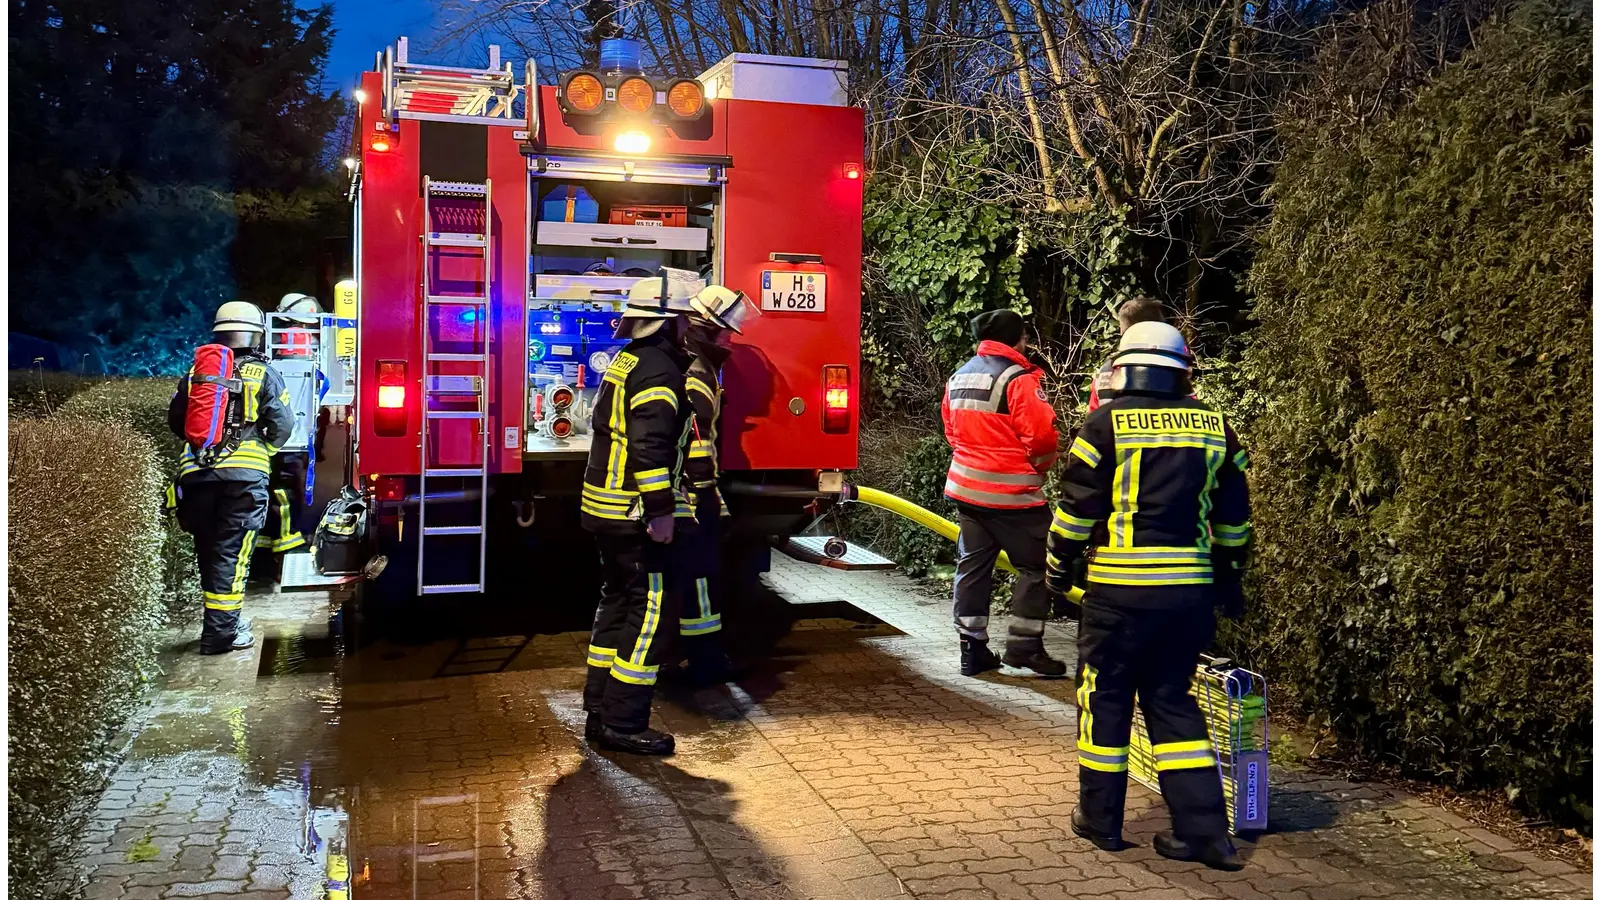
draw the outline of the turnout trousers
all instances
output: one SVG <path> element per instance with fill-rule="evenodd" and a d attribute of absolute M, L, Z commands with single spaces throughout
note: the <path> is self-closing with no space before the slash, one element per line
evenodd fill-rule
<path fill-rule="evenodd" d="M 204 617 L 201 640 L 202 650 L 225 651 L 232 643 L 239 625 L 245 588 L 253 549 L 267 514 L 268 496 L 266 480 L 191 479 L 181 482 L 178 509 L 181 526 L 194 537 L 204 602 Z"/>
<path fill-rule="evenodd" d="M 670 639 L 670 629 L 676 608 L 667 604 L 668 584 L 674 546 L 651 541 L 641 526 L 636 533 L 621 535 L 600 533 L 595 535 L 600 555 L 602 584 L 588 651 L 588 666 L 583 705 L 587 712 L 599 712 L 605 725 L 616 731 L 629 734 L 643 731 L 649 724 L 651 702 L 659 670 L 658 660 L 664 639 Z"/>
<path fill-rule="evenodd" d="M 1092 585 L 1083 605 L 1078 641 L 1079 662 L 1077 684 L 1080 805 L 1091 829 L 1104 835 L 1120 835 L 1123 822 L 1130 737 L 1136 695 L 1148 731 L 1162 793 L 1172 818 L 1174 836 L 1186 841 L 1226 836 L 1227 828 L 1224 795 L 1205 719 L 1190 689 L 1200 653 L 1208 647 L 1216 626 L 1208 590 L 1159 588 L 1137 591 Z M 1144 593 L 1178 589 L 1197 598 L 1179 607 L 1145 608 L 1116 603 L 1114 593 Z"/>
<path fill-rule="evenodd" d="M 1045 582 L 1047 536 L 1052 516 L 1048 505 L 1016 510 L 995 510 L 957 503 L 959 518 L 958 557 L 954 582 L 954 617 L 959 634 L 983 642 L 988 642 L 988 624 L 995 563 L 1003 550 L 1018 571 L 1012 593 L 1007 646 L 1025 650 L 1041 650 L 1045 622 L 1052 604 Z"/>
<path fill-rule="evenodd" d="M 678 632 L 683 642 L 683 655 L 693 667 L 697 660 L 711 659 L 722 650 L 720 608 L 722 519 L 715 489 L 698 491 L 695 519 L 678 519 L 672 549 L 673 554 L 672 579 L 680 610 Z"/>
<path fill-rule="evenodd" d="M 271 492 L 266 524 L 257 547 L 259 551 L 282 553 L 302 548 L 306 543 L 302 528 L 305 506 L 305 486 L 308 464 L 308 453 L 278 453 L 272 458 Z"/>

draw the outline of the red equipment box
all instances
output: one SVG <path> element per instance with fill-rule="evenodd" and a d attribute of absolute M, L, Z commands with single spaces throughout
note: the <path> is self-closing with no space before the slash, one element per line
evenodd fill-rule
<path fill-rule="evenodd" d="M 688 223 L 688 211 L 686 206 L 676 205 L 635 205 L 613 206 L 609 213 L 609 223 L 620 225 L 651 225 L 671 227 L 686 227 Z"/>

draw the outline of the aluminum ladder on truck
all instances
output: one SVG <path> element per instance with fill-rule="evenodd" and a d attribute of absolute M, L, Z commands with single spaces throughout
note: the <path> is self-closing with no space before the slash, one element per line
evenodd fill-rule
<path fill-rule="evenodd" d="M 492 448 L 488 415 L 491 394 L 492 292 L 491 185 L 441 181 L 424 178 L 424 209 L 421 341 L 423 382 L 423 406 L 418 515 L 417 594 L 483 593 L 486 585 L 486 538 L 488 477 Z M 440 249 L 476 251 L 483 259 L 482 293 L 474 295 L 439 295 L 435 272 L 436 254 Z M 467 582 L 430 582 L 426 576 L 429 550 L 440 538 L 456 542 L 469 537 L 477 538 L 477 579 Z M 450 419 L 471 420 L 477 424 L 479 450 L 477 465 L 444 464 L 436 458 L 432 423 Z M 440 352 L 432 312 L 441 308 L 460 312 L 480 336 L 471 352 Z M 428 525 L 430 508 L 467 499 L 474 481 L 478 492 L 475 522 Z M 451 208 L 451 215 L 442 221 L 436 215 L 436 198 L 482 202 Z M 440 363 L 471 364 L 472 372 L 440 374 L 434 368 Z M 471 398 L 473 408 L 461 408 L 461 402 Z M 439 409 L 438 400 L 457 405 Z M 446 481 L 444 491 L 433 483 Z M 448 553 L 449 557 L 460 559 L 464 554 Z"/>

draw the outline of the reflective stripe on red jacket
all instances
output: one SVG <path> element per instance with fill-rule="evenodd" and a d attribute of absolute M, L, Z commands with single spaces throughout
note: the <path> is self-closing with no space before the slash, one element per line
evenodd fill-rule
<path fill-rule="evenodd" d="M 1054 410 L 1046 400 L 1041 385 L 1042 371 L 1010 346 L 986 340 L 978 345 L 977 355 L 948 380 L 942 406 L 945 435 L 954 452 L 945 487 L 946 498 L 976 506 L 1001 509 L 1035 507 L 1045 503 L 1042 490 L 1045 475 L 1058 456 Z"/>

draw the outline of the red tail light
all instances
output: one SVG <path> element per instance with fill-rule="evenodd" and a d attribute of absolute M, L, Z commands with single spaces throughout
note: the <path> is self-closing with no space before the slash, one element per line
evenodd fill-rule
<path fill-rule="evenodd" d="M 377 365 L 377 406 L 375 430 L 379 436 L 395 437 L 405 434 L 407 422 L 407 363 L 402 360 L 378 360 Z"/>
<path fill-rule="evenodd" d="M 848 432 L 850 425 L 852 398 L 849 368 L 841 365 L 824 366 L 823 373 L 824 401 L 823 406 L 823 432 L 835 434 Z"/>
<path fill-rule="evenodd" d="M 375 498 L 381 501 L 397 501 L 402 500 L 406 497 L 405 478 L 396 476 L 373 476 L 373 486 Z"/>

